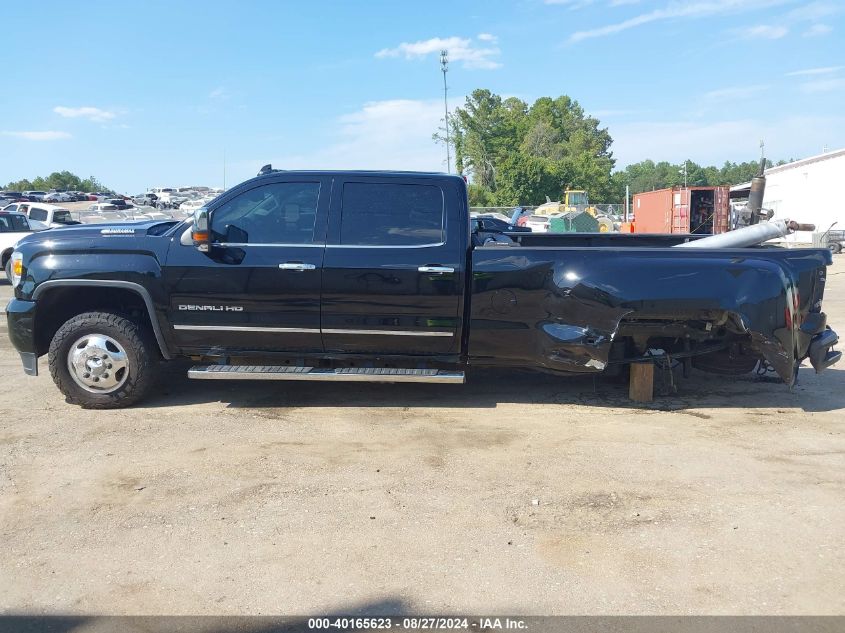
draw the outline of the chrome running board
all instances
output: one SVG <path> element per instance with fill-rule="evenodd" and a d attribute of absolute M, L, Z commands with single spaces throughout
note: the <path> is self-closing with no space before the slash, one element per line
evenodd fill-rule
<path fill-rule="evenodd" d="M 188 371 L 188 378 L 207 380 L 289 380 L 334 381 L 399 382 L 446 383 L 461 384 L 465 382 L 465 372 L 428 369 L 373 368 L 351 368 L 329 369 L 306 367 L 233 365 L 192 366 Z"/>

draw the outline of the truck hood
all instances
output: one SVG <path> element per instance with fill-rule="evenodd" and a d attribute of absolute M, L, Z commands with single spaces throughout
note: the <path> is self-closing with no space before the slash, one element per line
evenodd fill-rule
<path fill-rule="evenodd" d="M 175 221 L 148 220 L 139 222 L 104 223 L 81 224 L 56 227 L 33 233 L 20 241 L 21 244 L 34 245 L 49 242 L 59 244 L 81 240 L 100 239 L 112 241 L 135 237 L 140 238 L 152 235 L 161 235 L 179 222 Z"/>

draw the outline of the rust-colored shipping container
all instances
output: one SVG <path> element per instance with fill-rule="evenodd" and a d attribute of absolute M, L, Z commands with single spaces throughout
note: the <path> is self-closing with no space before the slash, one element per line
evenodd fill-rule
<path fill-rule="evenodd" d="M 712 187 L 676 187 L 640 193 L 633 196 L 633 209 L 636 233 L 687 233 L 706 234 L 727 232 L 729 228 L 729 198 L 730 188 L 726 186 Z"/>

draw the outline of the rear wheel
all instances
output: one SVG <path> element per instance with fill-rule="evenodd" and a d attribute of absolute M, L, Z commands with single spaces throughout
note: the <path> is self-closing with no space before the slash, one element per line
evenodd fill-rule
<path fill-rule="evenodd" d="M 66 397 L 68 402 L 92 409 L 110 409 L 130 406 L 145 397 L 154 386 L 156 374 L 157 350 L 150 336 L 139 324 L 120 315 L 103 312 L 90 312 L 75 316 L 60 327 L 53 338 L 49 352 L 49 366 L 54 382 Z"/>
<path fill-rule="evenodd" d="M 842 251 L 842 247 L 840 243 L 836 242 L 831 242 L 828 244 L 828 248 L 833 254 L 837 254 Z"/>

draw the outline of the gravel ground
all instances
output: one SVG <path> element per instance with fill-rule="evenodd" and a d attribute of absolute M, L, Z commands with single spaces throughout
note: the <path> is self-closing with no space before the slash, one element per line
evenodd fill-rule
<path fill-rule="evenodd" d="M 699 374 L 650 406 L 632 407 L 622 386 L 604 380 L 560 378 L 530 373 L 475 372 L 466 386 L 188 382 L 181 366 L 166 372 L 158 395 L 132 411 L 92 412 L 67 405 L 52 384 L 43 359 L 39 378 L 26 377 L 7 339 L 4 319 L 0 336 L 0 452 L 0 613 L 219 614 L 405 613 L 670 614 L 843 614 L 845 605 L 845 366 L 817 375 L 803 368 L 796 389 L 752 375 L 731 380 Z M 833 326 L 845 335 L 845 255 L 830 271 L 825 309 Z"/>

